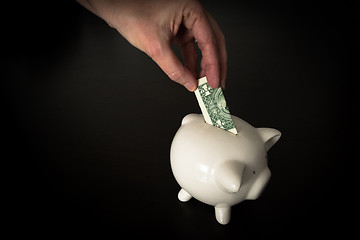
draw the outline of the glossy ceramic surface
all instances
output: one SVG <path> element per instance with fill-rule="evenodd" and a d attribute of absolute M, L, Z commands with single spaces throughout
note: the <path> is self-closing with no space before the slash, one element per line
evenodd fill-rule
<path fill-rule="evenodd" d="M 258 198 L 270 178 L 271 174 L 267 164 L 267 151 L 277 142 L 281 135 L 278 130 L 269 128 L 255 128 L 236 116 L 232 116 L 236 127 L 238 131 L 237 135 L 205 123 L 202 114 L 189 114 L 183 118 L 182 123 L 173 140 L 170 153 L 172 171 L 177 181 L 181 187 L 178 197 L 180 201 L 186 202 L 193 197 L 200 201 L 215 207 L 215 213 L 217 221 L 222 224 L 227 224 L 230 220 L 231 211 L 230 207 L 247 199 L 254 199 Z"/>

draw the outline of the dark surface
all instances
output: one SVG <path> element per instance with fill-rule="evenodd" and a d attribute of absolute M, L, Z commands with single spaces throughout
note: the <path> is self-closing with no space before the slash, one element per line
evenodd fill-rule
<path fill-rule="evenodd" d="M 1 48 L 4 96 L 3 123 L 3 192 L 6 228 L 15 236 L 20 234 L 42 236 L 112 234 L 117 237 L 125 235 L 187 237 L 248 239 L 343 236 L 351 233 L 354 227 L 348 219 L 358 216 L 352 203 L 358 188 L 353 187 L 356 177 L 354 162 L 359 158 L 350 151 L 356 147 L 351 136 L 356 136 L 353 115 L 359 110 L 354 103 L 355 53 L 359 49 L 355 38 L 357 6 L 349 0 L 340 4 L 312 2 L 241 3 L 236 5 L 226 1 L 215 3 L 204 1 L 206 7 L 219 23 L 226 37 L 229 61 L 226 96 L 231 112 L 257 127 L 274 127 L 282 132 L 282 138 L 269 152 L 272 177 L 265 191 L 258 200 L 244 202 L 233 207 L 231 223 L 224 227 L 216 222 L 213 208 L 192 199 L 188 204 L 177 201 L 178 186 L 172 175 L 169 162 L 170 143 L 184 115 L 200 111 L 195 96 L 184 88 L 170 81 L 151 59 L 130 45 L 114 30 L 108 27 L 103 21 L 74 2 L 51 6 L 43 5 L 8 6 L 8 10 L 16 13 L 16 18 L 3 22 L 5 29 L 5 42 Z M 20 18 L 21 25 L 14 22 Z"/>

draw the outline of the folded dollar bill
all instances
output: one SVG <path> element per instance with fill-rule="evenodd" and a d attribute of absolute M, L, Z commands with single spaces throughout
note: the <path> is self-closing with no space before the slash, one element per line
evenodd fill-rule
<path fill-rule="evenodd" d="M 206 77 L 198 79 L 198 87 L 195 93 L 196 96 L 203 115 L 206 123 L 210 124 L 217 127 L 224 129 L 234 134 L 237 134 L 237 131 L 232 119 L 221 88 L 220 87 L 215 89 L 211 88 L 207 81 Z"/>

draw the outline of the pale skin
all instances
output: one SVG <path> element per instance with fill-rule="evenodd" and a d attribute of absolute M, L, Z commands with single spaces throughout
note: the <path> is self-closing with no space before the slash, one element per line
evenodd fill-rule
<path fill-rule="evenodd" d="M 76 0 L 83 6 L 107 22 L 109 26 L 116 29 L 130 44 L 147 54 L 167 75 L 172 80 L 182 85 L 190 91 L 195 91 L 197 87 L 197 78 L 206 76 L 211 87 L 216 88 L 220 86 L 224 89 L 227 69 L 227 55 L 224 36 L 215 20 L 204 8 L 199 1 L 195 0 Z M 171 47 L 172 42 L 180 47 L 184 60 L 184 64 L 177 58 Z M 195 40 L 202 54 L 199 76 L 197 76 L 196 61 L 197 58 Z"/>

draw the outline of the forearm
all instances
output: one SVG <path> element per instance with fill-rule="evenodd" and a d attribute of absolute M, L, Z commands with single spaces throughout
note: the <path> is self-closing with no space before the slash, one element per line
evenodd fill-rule
<path fill-rule="evenodd" d="M 127 1 L 125 0 L 76 0 L 77 2 L 90 11 L 101 18 L 105 21 L 110 25 L 111 25 L 111 19 L 113 15 L 112 10 L 116 8 L 114 7 L 118 5 L 121 3 Z"/>
<path fill-rule="evenodd" d="M 76 0 L 76 1 L 88 10 L 94 13 L 95 13 L 95 10 L 92 5 L 88 0 Z"/>

